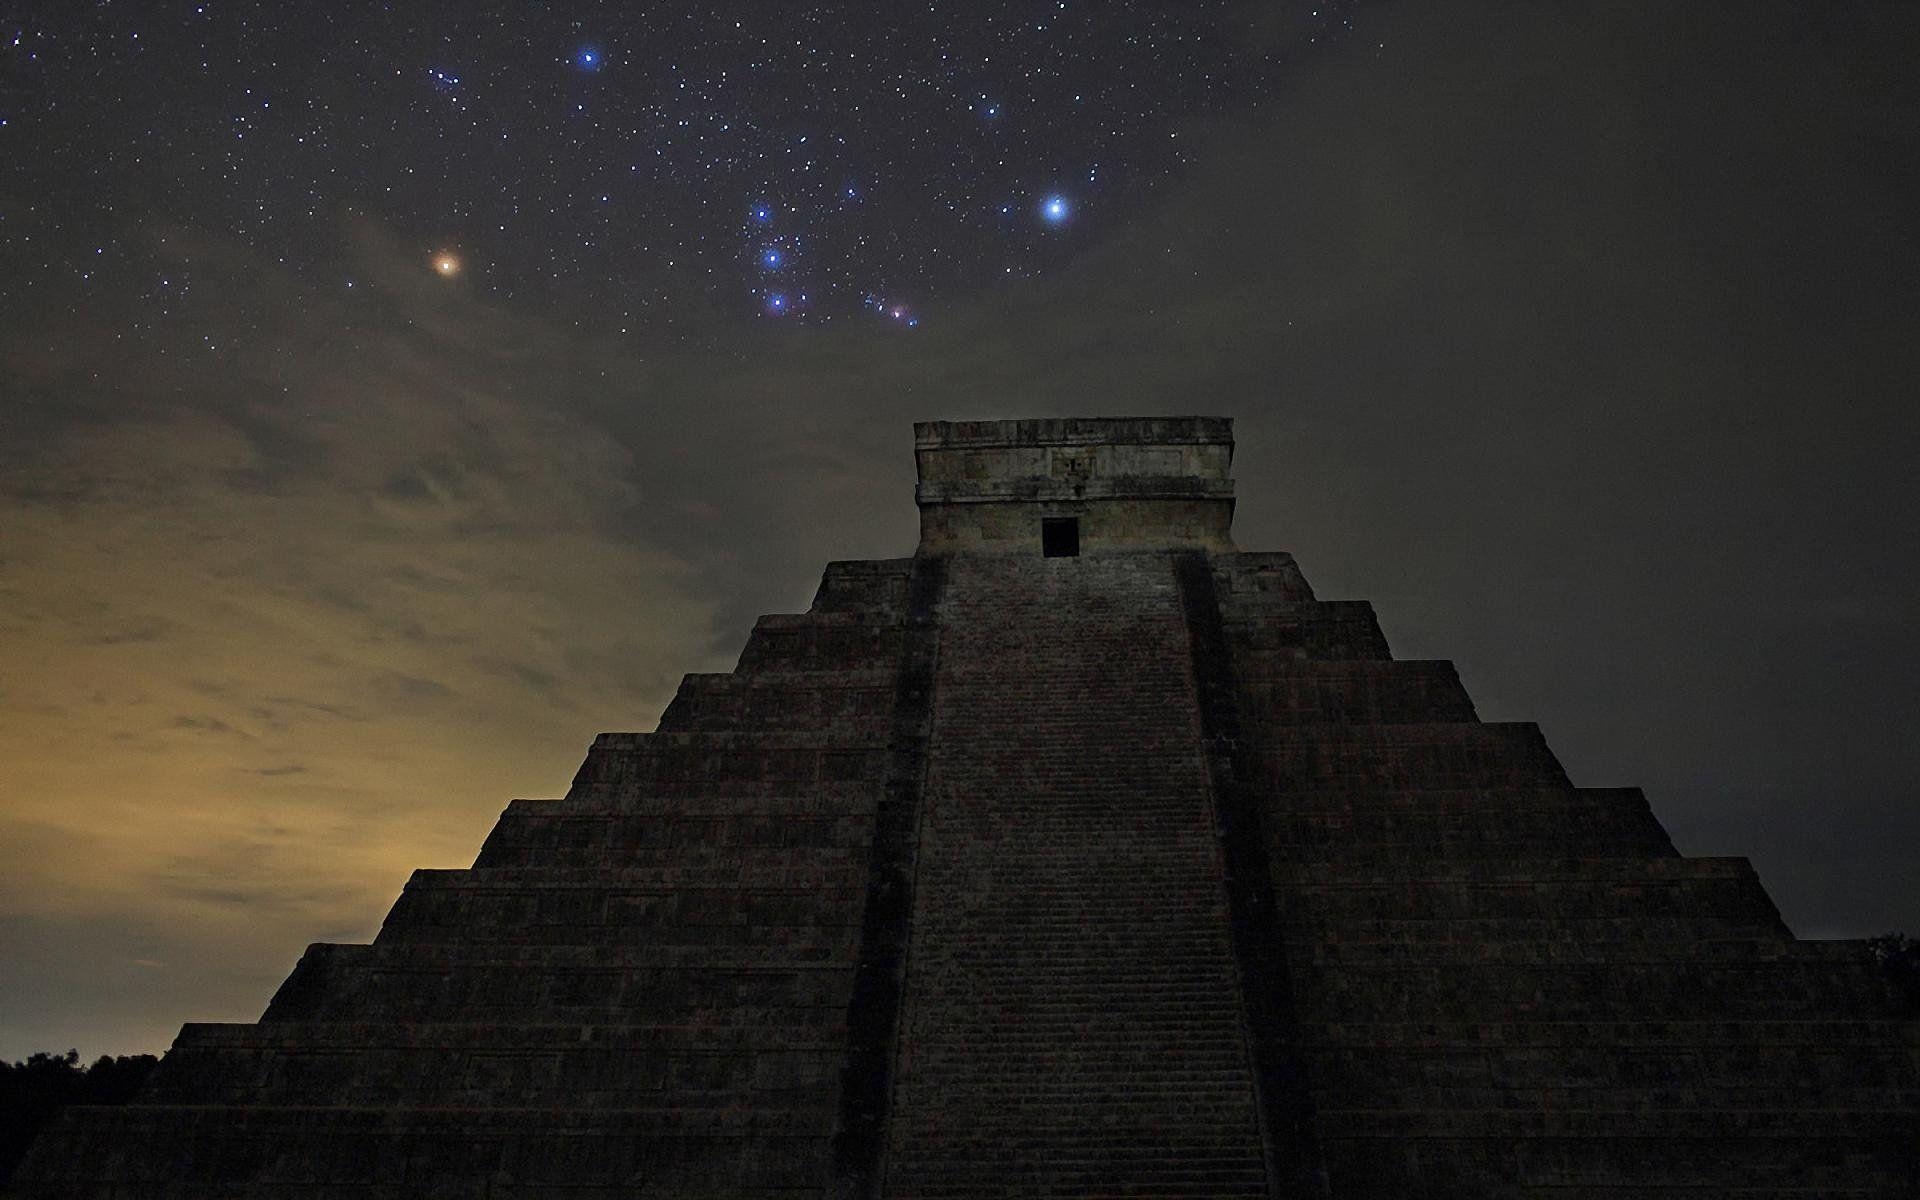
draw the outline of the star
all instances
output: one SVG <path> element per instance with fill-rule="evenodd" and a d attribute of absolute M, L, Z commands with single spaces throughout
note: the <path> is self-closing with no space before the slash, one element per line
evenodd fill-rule
<path fill-rule="evenodd" d="M 133 122 L 102 150 L 101 163 L 138 164 L 148 123 L 178 140 L 183 179 L 280 180 L 264 187 L 220 188 L 205 219 L 244 240 L 277 234 L 310 248 L 331 244 L 311 236 L 370 148 L 398 177 L 371 183 L 403 227 L 460 239 L 460 257 L 471 252 L 485 271 L 467 280 L 462 265 L 447 282 L 482 284 L 499 297 L 553 304 L 578 300 L 592 323 L 640 302 L 668 317 L 668 337 L 710 320 L 764 316 L 768 289 L 785 290 L 789 316 L 809 323 L 859 311 L 858 283 L 880 278 L 914 293 L 918 310 L 1005 277 L 1051 270 L 1042 246 L 1097 232 L 1080 219 L 1097 186 L 1147 196 L 1189 160 L 1166 139 L 1166 121 L 1195 107 L 1210 111 L 1241 86 L 1264 96 L 1271 66 L 1265 55 L 1236 67 L 1230 25 L 1217 13 L 1238 0 L 1198 0 L 1192 9 L 1214 15 L 1169 24 L 1154 6 L 1116 5 L 1110 21 L 1064 17 L 1073 0 L 1049 0 L 1039 22 L 1020 21 L 986 55 L 938 6 L 903 6 L 885 22 L 821 23 L 808 5 L 746 5 L 727 26 L 706 5 L 593 5 L 597 16 L 524 5 L 515 22 L 444 31 L 427 51 L 408 38 L 396 69 L 418 92 L 423 120 L 396 120 L 382 88 L 296 109 L 237 64 L 207 57 L 203 30 L 234 19 L 235 3 L 186 0 L 192 27 L 178 51 L 209 75 L 209 86 L 240 101 L 229 120 L 202 127 L 171 97 L 152 121 L 118 88 L 141 77 L 125 29 L 103 27 L 67 65 L 79 73 L 103 54 L 124 69 L 115 74 L 113 119 Z M 733 301 L 725 316 L 677 303 L 681 289 L 726 281 Z M 1092 93 L 1103 64 L 1122 58 L 1140 68 L 1139 84 Z M 10 25 L 0 30 L 0 46 L 20 57 L 48 44 L 46 35 Z M 1119 191 L 1099 195 L 1099 226 L 1127 216 Z M 1340 24 L 1358 0 L 1315 0 L 1324 23 Z M 543 47 L 545 82 L 523 69 L 527 45 Z M 87 201 L 88 221 L 113 228 L 105 202 Z M 16 138 L 22 115 L 0 111 L 0 137 Z M 0 246 L 25 236 L 24 225 L 0 221 Z M 299 270 L 333 270 L 305 249 Z M 318 54 L 325 38 L 297 39 L 302 54 Z M 1047 137 L 1010 136 L 1041 120 Z M 573 79 L 555 96 L 550 67 Z"/>
<path fill-rule="evenodd" d="M 434 256 L 432 266 L 436 273 L 445 278 L 451 278 L 457 276 L 462 269 L 462 263 L 458 256 L 451 252 L 442 252 Z"/>
<path fill-rule="evenodd" d="M 760 263 L 766 270 L 777 270 L 784 264 L 784 256 L 779 249 L 770 247 L 764 250 L 760 256 Z"/>

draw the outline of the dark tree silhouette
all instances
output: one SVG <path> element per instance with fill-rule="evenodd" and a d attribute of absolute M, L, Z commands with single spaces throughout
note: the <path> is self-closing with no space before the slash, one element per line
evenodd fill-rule
<path fill-rule="evenodd" d="M 25 1153 L 35 1134 L 67 1104 L 122 1104 L 133 1098 L 158 1060 L 154 1055 L 102 1056 L 89 1067 L 82 1067 L 76 1049 L 63 1054 L 35 1053 L 23 1062 L 7 1063 L 0 1060 L 0 1183 L 5 1183 Z"/>

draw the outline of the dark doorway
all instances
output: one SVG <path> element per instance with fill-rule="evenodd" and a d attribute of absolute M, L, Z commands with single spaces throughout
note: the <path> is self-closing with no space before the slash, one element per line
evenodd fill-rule
<path fill-rule="evenodd" d="M 1079 527 L 1077 518 L 1042 518 L 1041 526 L 1043 557 L 1070 557 L 1079 555 Z"/>

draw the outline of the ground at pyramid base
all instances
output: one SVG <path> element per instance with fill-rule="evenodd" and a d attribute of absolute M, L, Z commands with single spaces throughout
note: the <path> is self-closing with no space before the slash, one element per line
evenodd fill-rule
<path fill-rule="evenodd" d="M 665 1198 L 1317 1197 L 1602 1200 L 1920 1196 L 1920 1020 L 1859 943 L 1796 941 L 1744 859 L 1680 857 L 1639 790 L 1575 788 L 1533 724 L 1481 722 L 1449 662 L 1394 660 L 1367 603 L 1318 600 L 1289 554 L 1238 551 L 1232 543 L 1231 423 L 1219 417 L 942 422 L 916 426 L 922 541 L 911 559 L 831 563 L 807 614 L 762 617 L 731 674 L 688 676 L 653 733 L 601 733 L 564 798 L 511 802 L 470 869 L 417 871 L 371 945 L 313 945 L 256 1024 L 188 1024 L 136 1104 L 73 1111 L 40 1138 L 14 1185 L 31 1200 L 487 1200 Z"/>

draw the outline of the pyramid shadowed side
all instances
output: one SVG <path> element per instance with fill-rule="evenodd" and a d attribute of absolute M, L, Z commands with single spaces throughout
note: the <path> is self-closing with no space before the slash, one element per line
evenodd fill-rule
<path fill-rule="evenodd" d="M 255 1025 L 187 1025 L 137 1106 L 76 1111 L 42 1139 L 20 1177 L 23 1196 L 633 1195 L 800 1195 L 821 1179 L 836 1115 L 876 812 L 884 789 L 910 560 L 831 564 L 809 613 L 762 618 L 732 675 L 688 675 L 654 734 L 600 734 L 565 797 L 509 804 L 470 869 L 416 871 L 372 945 L 313 945 Z"/>

